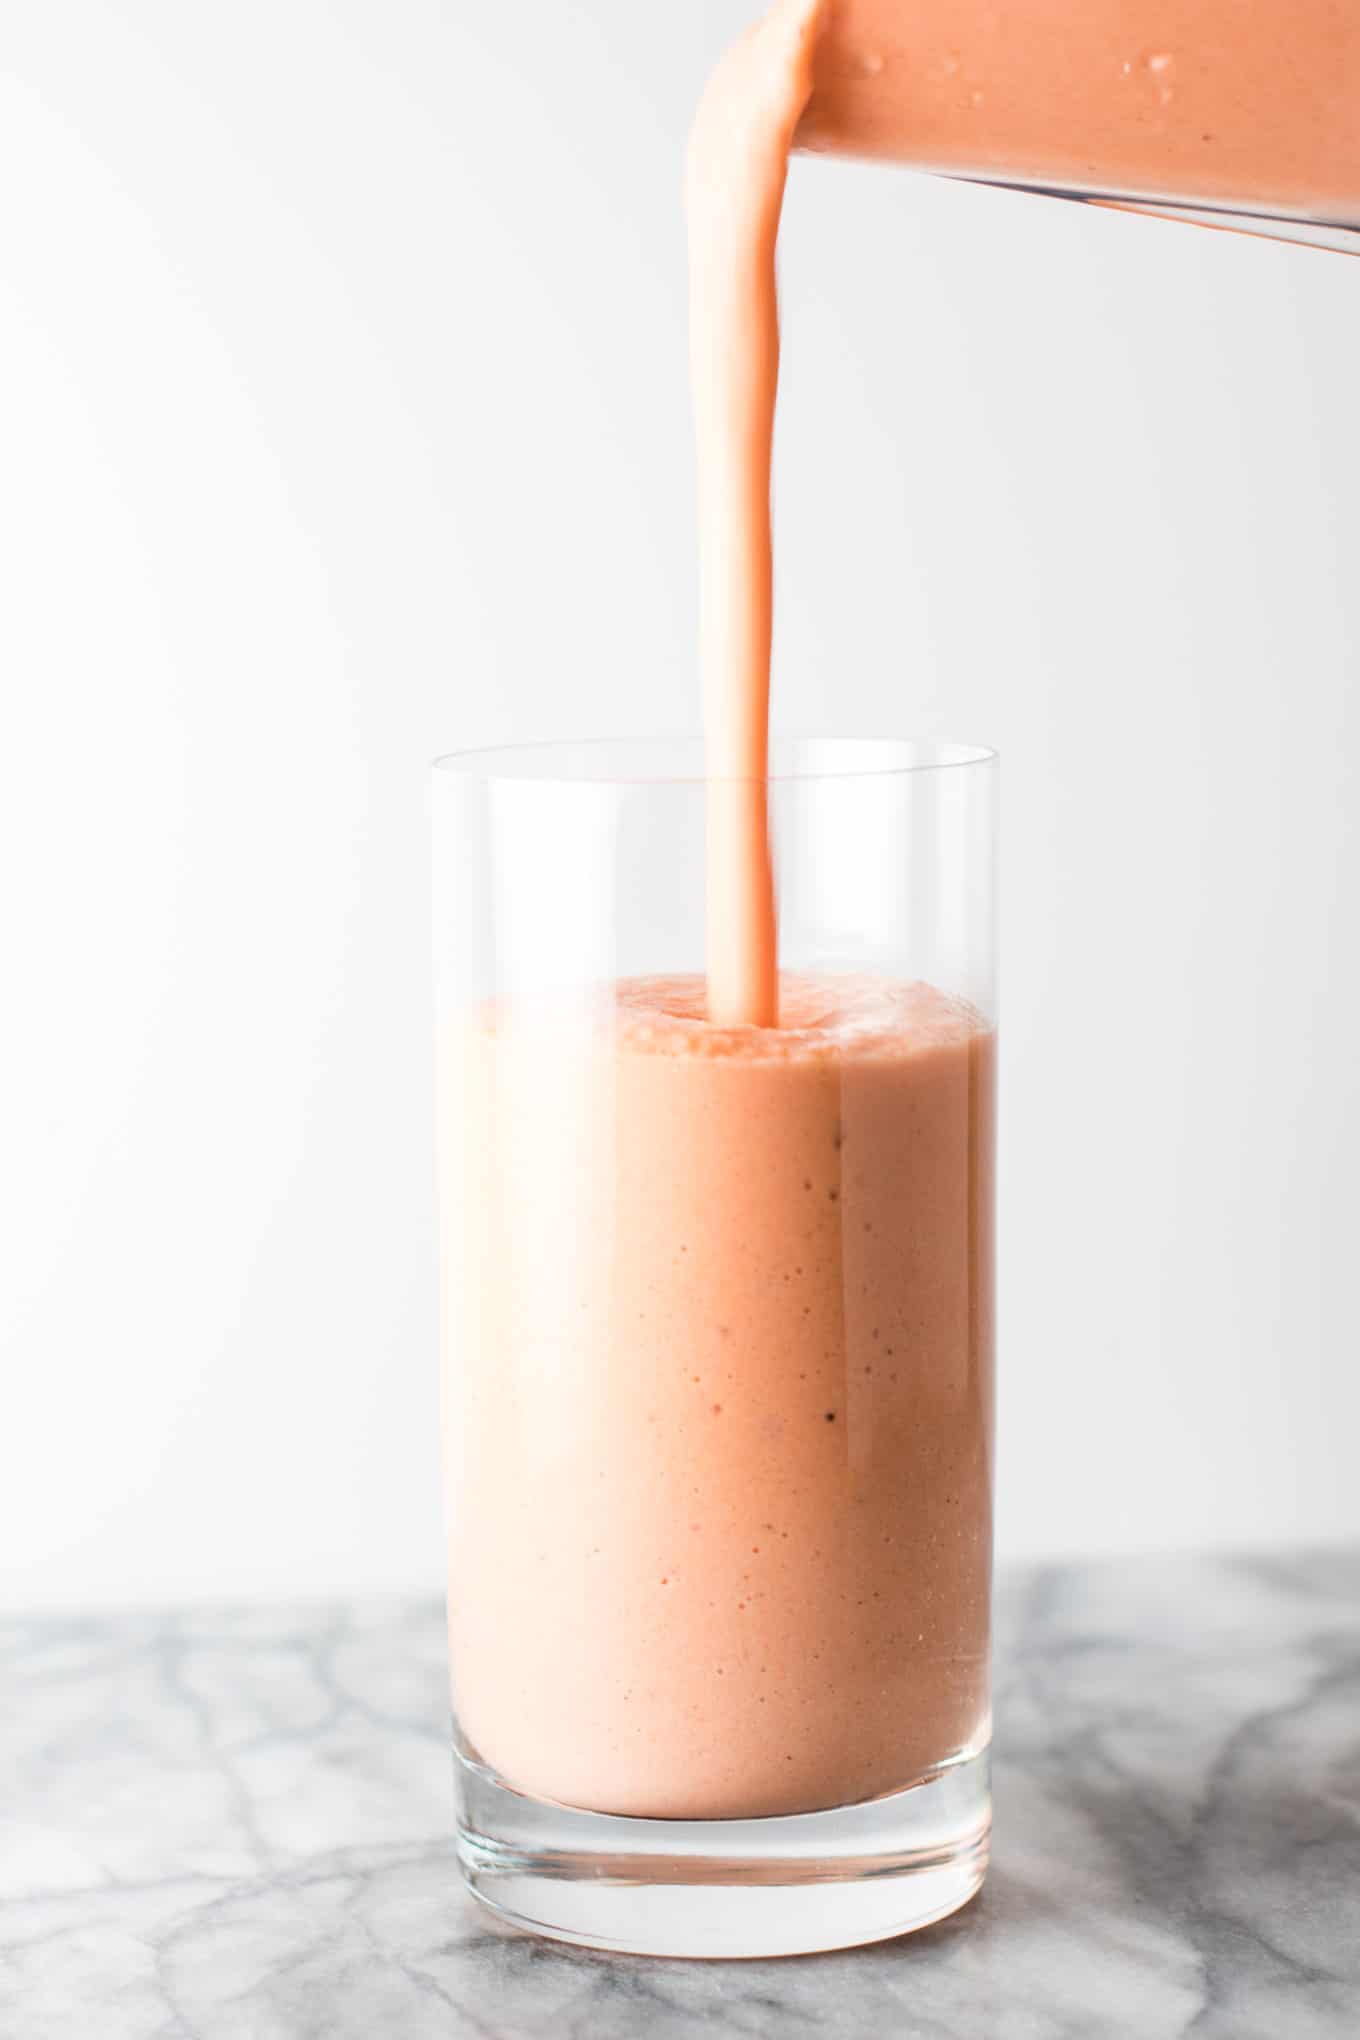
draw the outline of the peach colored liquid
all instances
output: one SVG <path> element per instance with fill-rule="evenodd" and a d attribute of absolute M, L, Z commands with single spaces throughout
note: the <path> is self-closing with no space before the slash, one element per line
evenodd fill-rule
<path fill-rule="evenodd" d="M 450 1387 L 451 1599 L 457 1715 L 483 1759 L 525 1791 L 612 1813 L 676 1817 L 782 1814 L 854 1801 L 896 1788 L 986 1738 L 991 1466 L 993 1036 L 971 1009 L 926 987 L 808 977 L 784 982 L 781 1030 L 712 1027 L 701 979 L 625 982 L 611 1014 L 523 1022 L 487 1015 L 449 1044 L 445 1186 L 462 1185 L 446 1277 L 461 1364 Z"/>
<path fill-rule="evenodd" d="M 489 1013 L 445 1043 L 445 1295 L 453 1315 L 448 1406 L 451 1637 L 458 1719 L 472 1749 L 523 1791 L 604 1812 L 675 1817 L 774 1815 L 837 1805 L 898 1789 L 986 1740 L 991 1486 L 993 1035 L 977 1013 L 922 984 L 779 976 L 765 797 L 771 608 L 770 455 L 779 361 L 774 256 L 790 145 L 810 92 L 823 0 L 784 0 L 719 65 L 695 120 L 688 175 L 709 807 L 708 978 L 623 983 L 592 1013 Z"/>
<path fill-rule="evenodd" d="M 691 373 L 697 456 L 700 555 L 701 650 L 708 777 L 708 994 L 710 1015 L 722 1024 L 777 1025 L 775 904 L 767 831 L 766 792 L 772 609 L 772 550 L 769 503 L 771 456 L 779 357 L 775 256 L 790 146 L 813 87 L 813 62 L 825 0 L 784 0 L 727 52 L 707 85 L 691 132 L 686 181 L 691 293 Z"/>
<path fill-rule="evenodd" d="M 800 127 L 798 145 L 809 149 L 900 160 L 926 169 L 1042 185 L 1167 198 L 1360 225 L 1360 9 L 1353 0 L 1008 0 L 831 0 L 817 57 L 815 94 Z"/>

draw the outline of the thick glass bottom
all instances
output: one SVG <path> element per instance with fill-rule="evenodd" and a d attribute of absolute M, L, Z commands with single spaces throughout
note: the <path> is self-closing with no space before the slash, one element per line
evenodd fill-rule
<path fill-rule="evenodd" d="M 926 1926 L 957 1910 L 978 1890 L 987 1871 L 990 1828 L 989 1757 L 984 1748 L 899 1791 L 858 1805 L 787 1817 L 693 1822 L 618 1817 L 575 1810 L 520 1794 L 455 1743 L 459 1858 L 469 1889 L 503 1919 L 550 1938 L 618 1952 L 713 1959 L 798 1955 L 888 1939 Z"/>

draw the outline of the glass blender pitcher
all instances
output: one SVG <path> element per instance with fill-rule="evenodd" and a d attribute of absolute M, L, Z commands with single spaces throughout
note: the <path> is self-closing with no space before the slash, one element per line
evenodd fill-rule
<path fill-rule="evenodd" d="M 797 138 L 805 150 L 892 160 L 926 171 L 1165 215 L 1360 253 L 1360 0 L 832 0 L 818 58 L 816 91 Z"/>

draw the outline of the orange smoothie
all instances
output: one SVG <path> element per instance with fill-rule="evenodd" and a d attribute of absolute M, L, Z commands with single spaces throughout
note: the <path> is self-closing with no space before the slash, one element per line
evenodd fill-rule
<path fill-rule="evenodd" d="M 724 1023 L 777 1024 L 775 902 L 767 832 L 766 791 L 772 622 L 771 456 L 779 364 L 779 335 L 775 259 L 790 147 L 810 95 L 824 0 L 783 0 L 724 55 L 703 93 L 690 136 L 685 189 L 690 255 L 691 384 L 696 437 L 700 580 L 700 643 L 708 781 L 708 994 L 711 1016 Z"/>
<path fill-rule="evenodd" d="M 982 1014 L 924 983 L 779 970 L 766 780 L 771 636 L 770 460 L 779 354 L 774 255 L 790 147 L 811 93 L 824 0 L 783 0 L 719 64 L 696 117 L 688 164 L 708 828 L 706 976 L 622 980 L 563 1008 L 504 1001 L 453 1024 L 442 1046 L 444 1296 L 449 1328 L 450 1625 L 457 1719 L 471 1751 L 522 1792 L 605 1813 L 681 1818 L 785 1815 L 902 1790 L 986 1743 L 991 1504 L 993 1033 Z"/>
<path fill-rule="evenodd" d="M 602 1812 L 679 1818 L 784 1814 L 861 1800 L 908 1785 L 947 1759 L 985 1745 L 991 1531 L 993 1034 L 972 1009 L 925 986 L 808 975 L 783 982 L 780 1030 L 713 1026 L 702 979 L 624 981 L 593 1016 L 482 1017 L 447 1043 L 445 1186 L 453 1196 L 445 1273 L 461 1364 L 450 1384 L 451 1612 L 456 1708 L 464 1736 L 479 1756 L 524 1791 Z"/>
<path fill-rule="evenodd" d="M 806 149 L 897 160 L 928 170 L 1041 186 L 1166 199 L 1360 225 L 1360 9 L 1353 0 L 1006 0 L 830 0 L 816 61 L 816 89 L 799 131 L 798 145 Z"/>

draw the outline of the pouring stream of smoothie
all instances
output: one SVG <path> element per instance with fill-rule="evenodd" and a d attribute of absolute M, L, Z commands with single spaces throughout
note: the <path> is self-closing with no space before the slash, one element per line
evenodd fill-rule
<path fill-rule="evenodd" d="M 691 276 L 691 366 L 698 467 L 702 664 L 708 781 L 708 1016 L 718 1025 L 778 1025 L 776 913 L 768 829 L 767 773 L 772 601 L 770 470 L 779 355 L 775 254 L 790 146 L 813 89 L 813 56 L 827 0 L 782 0 L 723 56 L 703 95 L 691 135 L 686 186 Z"/>

